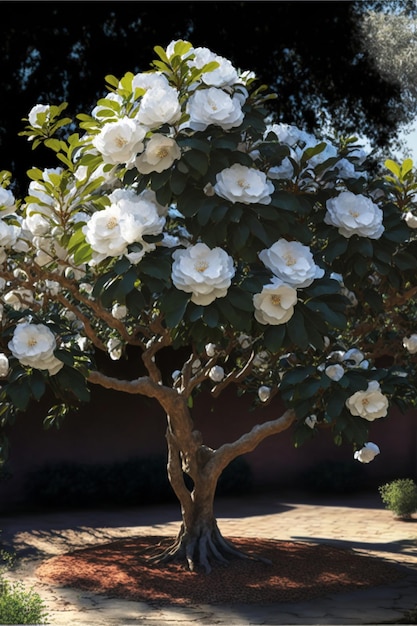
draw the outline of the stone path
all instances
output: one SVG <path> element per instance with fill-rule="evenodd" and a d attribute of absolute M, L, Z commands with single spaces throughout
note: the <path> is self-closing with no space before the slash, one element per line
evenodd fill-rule
<path fill-rule="evenodd" d="M 323 542 L 332 545 L 351 548 L 360 553 L 375 556 L 404 565 L 408 568 L 408 575 L 391 585 L 331 595 L 294 604 L 284 603 L 264 606 L 231 604 L 227 607 L 198 605 L 191 608 L 159 607 L 142 603 L 106 598 L 80 591 L 46 585 L 36 580 L 35 569 L 43 559 L 80 547 L 136 535 L 174 535 L 179 527 L 179 512 L 176 506 L 160 506 L 114 511 L 86 511 L 7 516 L 0 516 L 1 539 L 4 544 L 14 548 L 19 558 L 19 566 L 9 577 L 24 579 L 25 584 L 32 585 L 46 601 L 50 624 L 54 626 L 118 626 L 128 625 L 149 626 L 232 626 L 294 624 L 376 624 L 395 623 L 407 612 L 417 608 L 417 517 L 409 522 L 399 522 L 381 504 L 378 494 L 340 497 L 327 499 L 290 496 L 283 498 L 276 494 L 260 495 L 247 498 L 219 500 L 215 511 L 223 535 L 273 538 L 282 540 Z"/>

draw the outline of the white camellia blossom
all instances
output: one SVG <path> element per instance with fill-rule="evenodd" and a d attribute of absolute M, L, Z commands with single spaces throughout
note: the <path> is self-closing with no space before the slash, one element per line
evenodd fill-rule
<path fill-rule="evenodd" d="M 82 229 L 87 241 L 96 254 L 96 261 L 100 261 L 107 257 L 114 257 L 124 254 L 127 250 L 127 244 L 126 239 L 122 236 L 120 228 L 121 209 L 118 205 L 114 204 L 93 214 L 88 222 Z"/>
<path fill-rule="evenodd" d="M 13 356 L 18 359 L 22 365 L 41 370 L 47 370 L 51 376 L 57 374 L 65 364 L 55 357 L 53 353 L 56 348 L 56 341 L 55 336 L 52 332 L 46 325 L 27 322 L 22 322 L 16 326 L 12 339 L 8 344 L 8 346 Z"/>
<path fill-rule="evenodd" d="M 356 235 L 373 239 L 379 239 L 382 235 L 384 231 L 383 220 L 383 211 L 369 198 L 360 194 L 355 194 L 349 191 L 343 191 L 337 197 L 327 200 L 326 205 L 327 211 L 324 218 L 324 223 L 337 227 L 340 234 L 347 238 Z"/>
<path fill-rule="evenodd" d="M 143 174 L 147 174 L 153 172 L 161 172 L 171 167 L 175 160 L 180 159 L 181 152 L 179 147 L 175 140 L 159 133 L 155 133 L 147 143 L 144 151 L 135 161 L 135 165 L 139 172 Z"/>
<path fill-rule="evenodd" d="M 417 229 L 417 216 L 416 216 L 410 211 L 409 211 L 404 215 L 404 219 L 409 228 L 413 229 Z"/>
<path fill-rule="evenodd" d="M 4 353 L 0 353 L 0 378 L 4 378 L 7 377 L 9 370 L 9 362 L 8 358 Z"/>
<path fill-rule="evenodd" d="M 338 381 L 344 376 L 345 371 L 343 367 L 339 364 L 333 364 L 328 366 L 327 366 L 324 371 L 327 376 L 332 380 L 337 382 Z"/>
<path fill-rule="evenodd" d="M 307 426 L 312 429 L 314 428 L 317 422 L 317 416 L 314 414 L 310 414 L 312 415 L 307 416 L 304 421 Z"/>
<path fill-rule="evenodd" d="M 0 219 L 0 247 L 8 248 L 14 246 L 20 233 L 21 229 L 20 227 L 13 224 L 7 224 L 4 220 Z"/>
<path fill-rule="evenodd" d="M 371 442 L 367 442 L 360 450 L 355 451 L 354 456 L 355 459 L 362 463 L 368 463 L 372 461 L 380 452 L 379 447 L 375 443 Z"/>
<path fill-rule="evenodd" d="M 205 306 L 210 304 L 217 298 L 221 298 L 225 296 L 235 274 L 233 259 L 227 252 L 218 247 L 211 249 L 204 243 L 199 243 L 185 249 L 181 249 L 173 251 L 172 280 L 176 288 L 192 294 L 191 301 L 196 304 Z"/>
<path fill-rule="evenodd" d="M 109 355 L 111 359 L 116 361 L 120 359 L 123 353 L 123 348 L 122 343 L 119 339 L 115 338 L 110 338 L 107 342 L 107 350 Z"/>
<path fill-rule="evenodd" d="M 98 134 L 94 136 L 92 142 L 94 146 L 102 156 L 105 163 L 116 164 L 126 164 L 131 163 L 138 153 L 142 152 L 144 146 L 143 141 L 147 131 L 146 127 L 141 126 L 133 120 L 127 117 L 125 117 L 115 122 L 107 123 Z"/>
<path fill-rule="evenodd" d="M 214 87 L 198 90 L 190 96 L 187 105 L 187 112 L 190 117 L 187 126 L 194 130 L 201 131 L 205 130 L 210 125 L 220 126 L 223 130 L 228 130 L 240 126 L 244 118 L 242 107 L 244 103 L 244 98 L 238 94 L 230 95 L 221 89 Z"/>
<path fill-rule="evenodd" d="M 289 321 L 294 313 L 294 307 L 297 302 L 297 290 L 275 277 L 269 284 L 265 285 L 260 293 L 253 296 L 253 302 L 255 309 L 254 315 L 256 320 L 262 324 L 280 325 Z"/>
<path fill-rule="evenodd" d="M 209 374 L 209 378 L 214 382 L 220 382 L 223 380 L 224 376 L 225 375 L 224 370 L 221 366 L 217 365 L 215 365 L 210 369 Z"/>
<path fill-rule="evenodd" d="M 324 269 L 320 268 L 315 262 L 312 254 L 310 248 L 296 241 L 288 241 L 281 238 L 270 247 L 259 252 L 259 258 L 270 271 L 284 282 L 296 288 L 303 288 L 311 285 L 314 280 L 323 277 L 324 273 Z"/>
<path fill-rule="evenodd" d="M 0 186 L 0 210 L 1 218 L 14 212 L 16 208 L 15 201 L 14 193 L 10 190 Z"/>
<path fill-rule="evenodd" d="M 42 126 L 39 120 L 38 115 L 45 114 L 45 119 L 48 120 L 50 109 L 50 105 L 40 104 L 36 104 L 30 111 L 28 115 L 28 120 L 31 126 L 35 128 L 41 128 Z"/>
<path fill-rule="evenodd" d="M 387 415 L 389 403 L 387 397 L 381 392 L 379 382 L 377 381 L 370 381 L 366 390 L 356 392 L 346 400 L 346 405 L 352 415 L 359 416 L 369 421 L 373 421 Z"/>
<path fill-rule="evenodd" d="M 258 392 L 258 396 L 261 402 L 266 402 L 270 397 L 271 392 L 271 388 L 268 386 L 263 385 L 259 387 Z"/>
<path fill-rule="evenodd" d="M 417 334 L 413 334 L 408 337 L 404 337 L 403 342 L 403 347 L 407 349 L 410 354 L 416 354 L 417 352 Z"/>
<path fill-rule="evenodd" d="M 181 118 L 181 109 L 178 91 L 169 85 L 162 86 L 161 84 L 147 90 L 140 102 L 140 107 L 135 117 L 136 121 L 143 126 L 152 129 L 162 126 L 164 124 L 174 124 Z"/>
<path fill-rule="evenodd" d="M 217 350 L 216 345 L 217 344 L 212 343 L 208 343 L 207 345 L 206 343 L 205 349 L 207 356 L 211 358 L 211 357 L 215 356 Z"/>
<path fill-rule="evenodd" d="M 122 320 L 126 317 L 127 313 L 127 308 L 126 306 L 119 303 L 115 303 L 112 307 L 112 315 L 115 319 Z"/>
<path fill-rule="evenodd" d="M 343 355 L 342 360 L 347 367 L 359 367 L 362 369 L 369 369 L 369 361 L 365 359 L 365 356 L 362 351 L 356 348 L 349 348 Z"/>
<path fill-rule="evenodd" d="M 213 188 L 217 195 L 226 199 L 233 203 L 240 202 L 244 204 L 254 204 L 252 203 L 267 205 L 271 203 L 271 195 L 274 191 L 274 186 L 272 182 L 268 180 L 264 172 L 236 163 L 229 168 L 224 169 L 216 175 L 216 182 Z"/>
<path fill-rule="evenodd" d="M 209 63 L 214 62 L 218 63 L 218 67 L 210 72 L 205 72 L 200 79 L 207 85 L 217 87 L 224 87 L 231 86 L 238 82 L 238 74 L 231 61 L 214 53 L 209 49 L 205 47 L 198 47 L 193 50 L 195 57 L 189 64 L 190 66 L 200 69 Z"/>

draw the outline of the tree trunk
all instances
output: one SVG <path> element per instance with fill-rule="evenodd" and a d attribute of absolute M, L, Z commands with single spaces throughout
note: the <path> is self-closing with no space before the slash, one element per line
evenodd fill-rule
<path fill-rule="evenodd" d="M 180 451 L 176 445 L 168 428 L 167 436 L 168 444 L 168 478 L 181 504 L 182 521 L 179 533 L 172 545 L 161 553 L 154 556 L 150 559 L 157 563 L 163 563 L 171 561 L 182 561 L 191 572 L 201 568 L 208 574 L 214 565 L 219 564 L 226 565 L 232 558 L 257 559 L 240 551 L 229 541 L 223 537 L 218 527 L 214 512 L 214 499 L 218 478 L 221 472 L 217 463 L 209 463 L 214 452 L 202 444 L 198 449 L 193 464 L 186 460 L 187 455 Z M 185 475 L 191 477 L 189 465 L 194 466 L 191 480 L 193 484 L 189 485 Z M 199 433 L 194 430 L 194 437 L 198 438 Z"/>

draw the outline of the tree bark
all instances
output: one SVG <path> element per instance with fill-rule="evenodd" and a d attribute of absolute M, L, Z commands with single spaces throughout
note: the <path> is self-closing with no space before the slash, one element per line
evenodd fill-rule
<path fill-rule="evenodd" d="M 226 564 L 233 558 L 264 560 L 243 553 L 221 535 L 214 513 L 214 498 L 219 477 L 227 465 L 236 458 L 255 449 L 264 439 L 289 428 L 296 418 L 294 411 L 290 409 L 274 420 L 255 425 L 250 431 L 231 443 L 224 444 L 215 450 L 204 445 L 202 435 L 194 426 L 185 394 L 178 393 L 175 389 L 158 384 L 148 377 L 142 377 L 132 381 L 125 381 L 113 378 L 97 372 L 91 372 L 89 379 L 92 383 L 124 392 L 144 395 L 155 398 L 166 412 L 167 418 L 166 436 L 168 449 L 167 469 L 169 481 L 180 503 L 182 519 L 180 530 L 172 545 L 163 551 L 150 557 L 150 561 L 160 564 L 175 560 L 183 562 L 192 572 L 199 567 L 209 573 L 215 564 Z"/>

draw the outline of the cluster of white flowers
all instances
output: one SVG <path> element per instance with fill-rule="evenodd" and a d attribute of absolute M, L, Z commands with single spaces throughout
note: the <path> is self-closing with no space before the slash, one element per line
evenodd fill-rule
<path fill-rule="evenodd" d="M 144 239 L 144 235 L 158 235 L 162 233 L 166 219 L 160 212 L 160 206 L 157 202 L 153 192 L 146 190 L 140 194 L 131 189 L 117 189 L 108 196 L 111 204 L 107 208 L 94 212 L 83 228 L 86 240 L 90 244 L 93 251 L 93 257 L 92 264 L 96 264 L 108 257 L 117 257 L 124 255 L 133 263 L 139 262 L 145 253 L 155 249 L 155 244 L 147 243 Z M 134 243 L 140 244 L 140 251 L 128 252 L 128 246 Z"/>
<path fill-rule="evenodd" d="M 22 322 L 17 325 L 12 338 L 8 346 L 13 356 L 18 359 L 21 364 L 33 368 L 41 370 L 47 370 L 51 376 L 57 374 L 65 364 L 55 357 L 53 353 L 57 346 L 55 336 L 51 330 L 46 325 L 27 322 Z"/>

